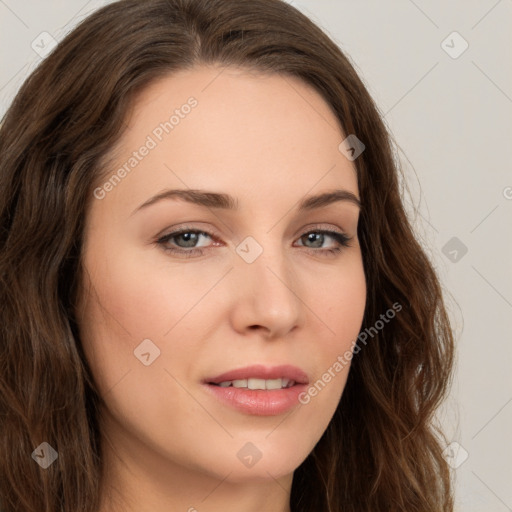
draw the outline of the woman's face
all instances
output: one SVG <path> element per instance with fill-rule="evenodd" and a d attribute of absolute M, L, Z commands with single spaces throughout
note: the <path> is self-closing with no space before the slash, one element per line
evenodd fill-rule
<path fill-rule="evenodd" d="M 290 483 L 292 474 L 318 442 L 333 415 L 346 382 L 349 364 L 339 365 L 340 357 L 351 349 L 361 327 L 366 297 L 366 288 L 357 230 L 359 207 L 349 196 L 359 197 L 355 167 L 338 148 L 344 138 L 335 116 L 320 96 L 297 78 L 255 75 L 235 68 L 197 67 L 157 81 L 139 95 L 107 175 L 96 190 L 87 219 L 84 250 L 85 286 L 79 321 L 84 350 L 107 407 L 102 416 L 102 428 L 113 447 L 134 473 L 159 472 L 154 477 L 197 474 L 237 482 L 275 478 Z M 343 191 L 336 199 L 311 201 L 312 196 Z M 351 239 L 344 247 L 343 236 Z M 222 375 L 240 369 L 236 375 Z"/>

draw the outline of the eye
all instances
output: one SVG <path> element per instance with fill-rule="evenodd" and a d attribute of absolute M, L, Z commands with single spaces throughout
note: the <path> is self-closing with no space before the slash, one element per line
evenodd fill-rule
<path fill-rule="evenodd" d="M 159 238 L 156 243 L 162 247 L 165 252 L 181 257 L 186 258 L 203 255 L 205 250 L 210 250 L 212 245 L 207 244 L 207 240 L 216 238 L 211 234 L 204 231 L 186 228 L 173 232 Z M 299 246 L 305 247 L 309 252 L 316 254 L 333 255 L 340 252 L 345 247 L 350 247 L 349 243 L 352 238 L 340 232 L 329 230 L 313 230 L 305 233 L 298 239 L 301 243 Z M 325 242 L 331 240 L 330 247 L 324 247 Z"/>
<path fill-rule="evenodd" d="M 204 252 L 197 248 L 207 246 L 198 244 L 204 240 L 212 237 L 209 233 L 202 231 L 185 228 L 184 229 L 171 233 L 160 238 L 157 242 L 159 244 L 163 247 L 165 251 L 174 254 L 179 254 L 185 257 L 190 257 L 197 254 L 200 255 Z M 173 246 L 169 246 L 169 242 L 173 242 Z"/>
<path fill-rule="evenodd" d="M 352 239 L 343 233 L 329 230 L 317 230 L 313 231 L 310 231 L 301 236 L 299 240 L 304 240 L 308 243 L 312 243 L 313 247 L 307 247 L 313 250 L 323 245 L 326 240 L 331 239 L 335 240 L 335 245 L 328 248 L 324 248 L 324 252 L 332 254 L 338 253 L 345 247 L 349 247 L 349 242 Z"/>

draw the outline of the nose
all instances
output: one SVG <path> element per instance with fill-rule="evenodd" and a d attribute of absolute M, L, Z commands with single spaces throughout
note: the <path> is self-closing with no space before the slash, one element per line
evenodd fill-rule
<path fill-rule="evenodd" d="M 300 298 L 299 283 L 294 274 L 290 264 L 279 250 L 271 251 L 267 249 L 254 261 L 250 264 L 240 258 L 235 264 L 233 284 L 234 288 L 233 293 L 232 325 L 238 333 L 249 334 L 254 331 L 260 331 L 267 338 L 277 339 L 285 336 L 294 329 L 300 326 L 302 319 L 303 303 Z"/>

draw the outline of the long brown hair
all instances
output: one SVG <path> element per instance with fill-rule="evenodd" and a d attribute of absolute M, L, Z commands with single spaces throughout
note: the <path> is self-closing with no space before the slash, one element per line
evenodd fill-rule
<path fill-rule="evenodd" d="M 399 183 L 400 172 L 391 138 L 373 101 L 347 57 L 312 21 L 282 0 L 122 0 L 99 9 L 73 30 L 25 81 L 6 114 L 0 132 L 0 463 L 0 501 L 4 512 L 97 512 L 103 468 L 97 416 L 101 401 L 81 347 L 74 309 L 78 301 L 83 273 L 81 254 L 84 221 L 104 159 L 122 134 L 126 115 L 137 93 L 158 78 L 198 64 L 239 67 L 297 77 L 314 87 L 332 108 L 346 134 L 355 134 L 367 147 L 355 161 L 362 206 L 358 231 L 368 289 L 363 328 L 368 329 L 398 301 L 402 310 L 355 355 L 341 401 L 322 439 L 295 472 L 290 500 L 292 512 L 447 512 L 454 510 L 449 469 L 443 457 L 444 436 L 434 421 L 434 413 L 445 397 L 452 374 L 454 340 L 437 275 L 414 234 L 403 206 Z M 34 449 L 46 441 L 58 452 L 58 460 L 44 471 L 30 456 Z"/>

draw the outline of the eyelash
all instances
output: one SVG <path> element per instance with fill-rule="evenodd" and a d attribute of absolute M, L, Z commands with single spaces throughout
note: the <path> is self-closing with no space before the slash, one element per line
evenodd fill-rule
<path fill-rule="evenodd" d="M 193 255 L 201 256 L 203 255 L 203 251 L 211 248 L 209 247 L 202 250 L 195 248 L 191 248 L 191 250 L 171 248 L 165 246 L 170 240 L 184 234 L 194 234 L 205 235 L 212 239 L 216 238 L 211 234 L 202 230 L 183 228 L 182 229 L 168 234 L 159 238 L 156 243 L 162 247 L 165 252 L 187 258 L 195 257 Z M 305 232 L 299 239 L 310 234 L 316 234 L 327 235 L 335 240 L 339 244 L 338 247 L 327 249 L 322 249 L 306 248 L 307 251 L 316 254 L 320 253 L 327 257 L 330 256 L 334 256 L 343 250 L 342 249 L 350 246 L 349 242 L 354 238 L 341 233 L 336 231 L 318 229 Z"/>

